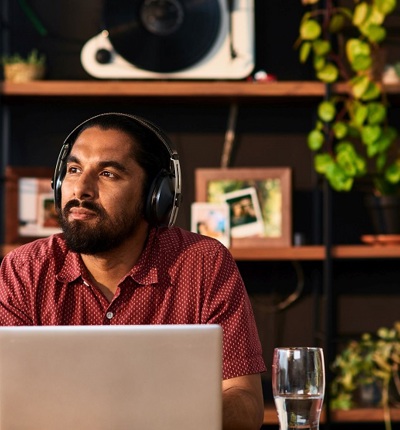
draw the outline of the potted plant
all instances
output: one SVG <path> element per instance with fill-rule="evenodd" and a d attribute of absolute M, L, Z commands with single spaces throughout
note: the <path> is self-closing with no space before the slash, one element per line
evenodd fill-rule
<path fill-rule="evenodd" d="M 378 389 L 380 394 L 376 400 L 383 407 L 386 430 L 391 430 L 390 409 L 390 401 L 400 397 L 400 320 L 391 328 L 380 328 L 375 334 L 367 333 L 363 334 L 360 339 L 350 341 L 336 357 L 332 365 L 334 376 L 331 386 L 331 409 L 349 409 L 357 405 L 356 394 L 364 387 L 368 387 L 374 390 Z"/>
<path fill-rule="evenodd" d="M 317 172 L 325 177 L 335 191 L 350 191 L 353 187 L 355 180 L 363 178 L 372 184 L 372 195 L 377 196 L 399 195 L 400 185 L 400 157 L 397 146 L 397 130 L 388 123 L 388 103 L 381 80 L 382 76 L 381 70 L 382 44 L 386 37 L 385 18 L 396 8 L 396 0 L 349 0 L 350 7 L 336 6 L 335 0 L 324 0 L 323 7 L 319 7 L 320 0 L 302 0 L 307 8 L 301 20 L 299 37 L 296 43 L 302 64 L 311 59 L 316 78 L 327 85 L 327 95 L 318 105 L 316 122 L 308 137 L 308 146 L 315 153 L 314 166 Z M 336 84 L 340 81 L 344 82 L 347 90 L 338 92 Z"/>
<path fill-rule="evenodd" d="M 2 57 L 2 61 L 4 73 L 4 78 L 6 81 L 19 82 L 25 82 L 44 78 L 46 57 L 42 54 L 40 55 L 37 50 L 33 49 L 26 57 L 21 56 L 20 54 L 6 55 Z"/>

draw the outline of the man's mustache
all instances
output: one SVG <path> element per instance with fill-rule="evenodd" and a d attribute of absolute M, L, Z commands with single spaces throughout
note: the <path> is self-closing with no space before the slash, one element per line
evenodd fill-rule
<path fill-rule="evenodd" d="M 74 199 L 76 200 L 71 200 L 64 205 L 63 213 L 66 214 L 73 208 L 76 207 L 80 207 L 91 211 L 97 214 L 102 215 L 104 214 L 104 211 L 102 207 L 95 203 L 90 201 L 81 201 Z"/>

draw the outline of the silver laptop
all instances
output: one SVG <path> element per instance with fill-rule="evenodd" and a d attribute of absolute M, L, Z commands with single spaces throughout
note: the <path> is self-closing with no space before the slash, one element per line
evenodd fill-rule
<path fill-rule="evenodd" d="M 216 325 L 154 325 L 150 326 L 73 326 L 43 327 L 0 327 L 0 430 L 158 430 L 220 430 L 222 426 L 221 374 L 222 336 L 221 328 Z"/>

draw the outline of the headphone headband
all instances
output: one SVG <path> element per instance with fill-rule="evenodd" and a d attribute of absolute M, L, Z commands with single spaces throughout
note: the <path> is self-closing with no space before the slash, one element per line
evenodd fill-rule
<path fill-rule="evenodd" d="M 178 153 L 172 146 L 168 137 L 160 128 L 148 120 L 141 117 L 124 113 L 114 112 L 109 112 L 96 115 L 84 121 L 74 128 L 68 135 L 64 141 L 57 160 L 52 182 L 52 186 L 54 190 L 55 205 L 59 210 L 61 207 L 61 191 L 62 183 L 66 173 L 66 160 L 71 151 L 77 136 L 86 124 L 98 118 L 110 116 L 124 117 L 152 132 L 163 145 L 168 152 L 169 156 L 169 169 L 160 171 L 152 185 L 147 199 L 146 210 L 146 217 L 150 223 L 159 226 L 173 226 L 176 220 L 181 200 L 181 172 Z"/>

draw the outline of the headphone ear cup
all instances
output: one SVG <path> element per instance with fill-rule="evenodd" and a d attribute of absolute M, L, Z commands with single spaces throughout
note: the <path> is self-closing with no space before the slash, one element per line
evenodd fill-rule
<path fill-rule="evenodd" d="M 150 188 L 147 199 L 145 214 L 148 221 L 151 225 L 164 226 L 168 226 L 170 221 L 171 213 L 173 208 L 175 196 L 174 178 L 166 170 L 162 170 L 155 178 Z"/>
<path fill-rule="evenodd" d="M 54 191 L 54 195 L 55 205 L 57 209 L 61 209 L 61 191 L 62 183 L 66 173 L 66 159 L 71 149 L 71 144 L 64 142 L 58 157 L 52 181 L 52 187 Z"/>

